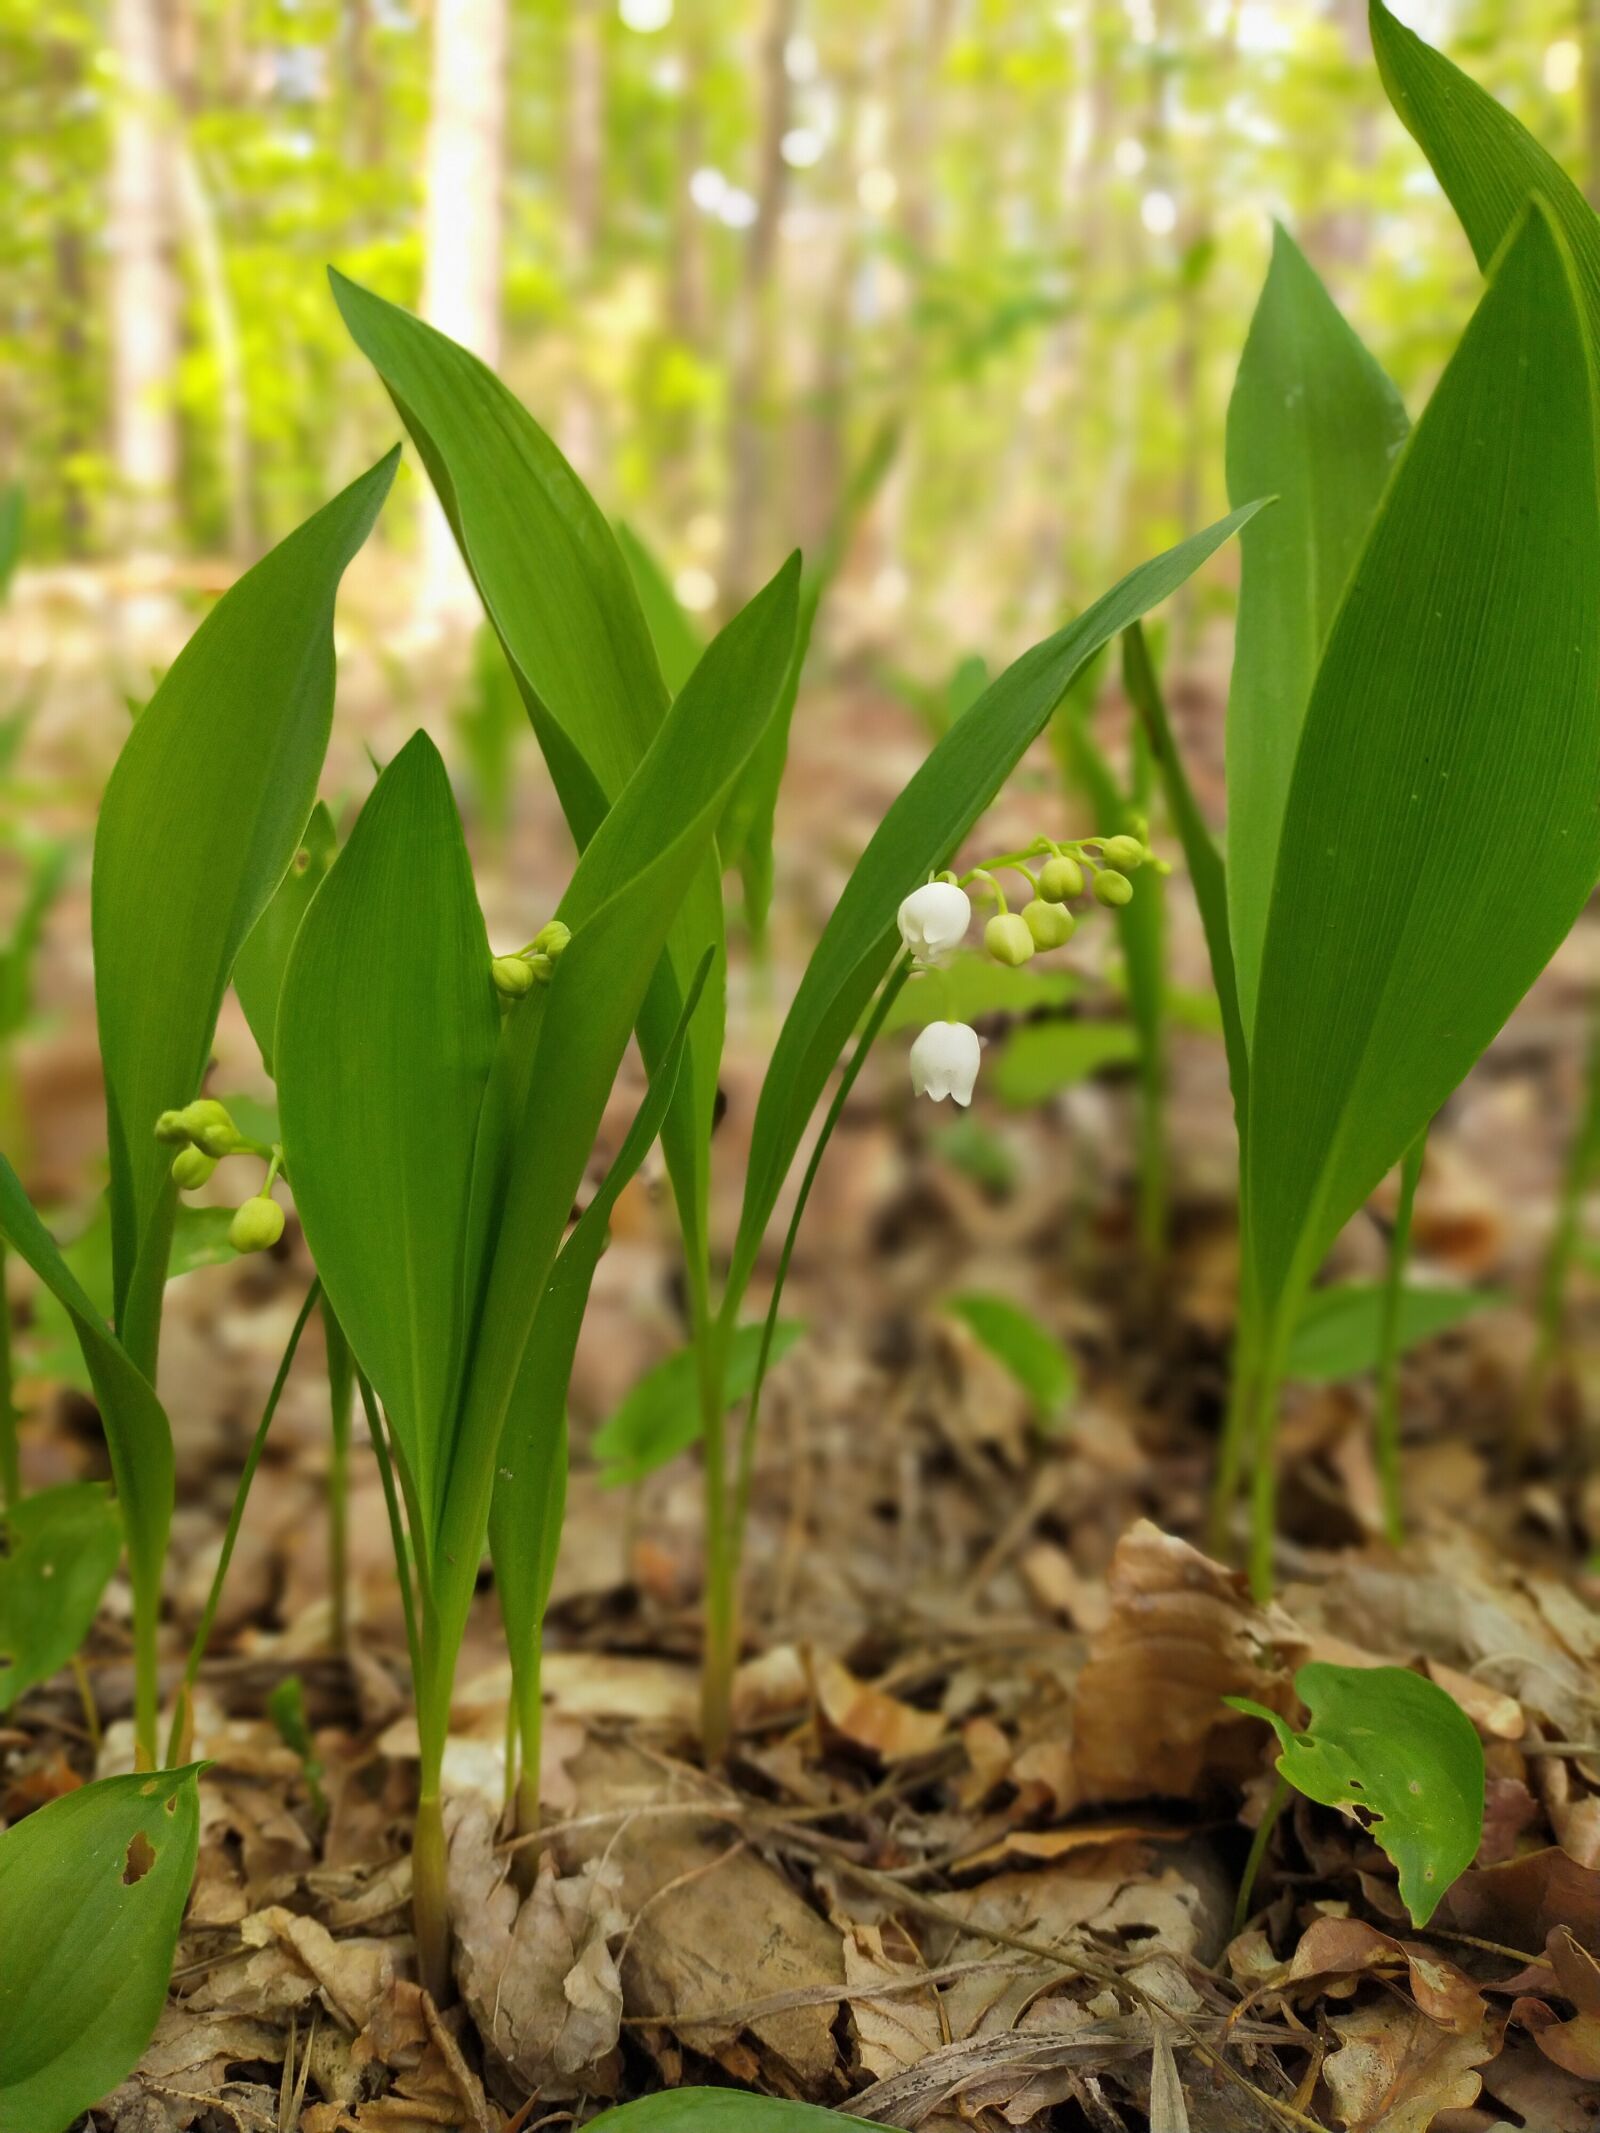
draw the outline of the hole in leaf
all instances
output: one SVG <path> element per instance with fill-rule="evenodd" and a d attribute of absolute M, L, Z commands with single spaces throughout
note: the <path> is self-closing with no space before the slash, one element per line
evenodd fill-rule
<path fill-rule="evenodd" d="M 141 1830 L 136 1833 L 128 1845 L 122 1880 L 125 1886 L 133 1886 L 143 1879 L 155 1864 L 156 1855 L 147 1835 Z"/>
<path fill-rule="evenodd" d="M 164 1805 L 165 1812 L 170 1816 L 176 1815 L 177 1797 L 176 1792 L 168 1795 Z"/>

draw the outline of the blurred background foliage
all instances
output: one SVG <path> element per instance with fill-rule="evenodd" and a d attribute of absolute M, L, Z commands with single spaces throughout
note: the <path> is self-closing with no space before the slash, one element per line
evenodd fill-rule
<path fill-rule="evenodd" d="M 344 334 L 323 278 L 327 261 L 429 315 L 498 365 L 614 513 L 639 529 L 692 611 L 726 611 L 797 539 L 814 549 L 884 418 L 901 423 L 901 446 L 856 560 L 891 636 L 916 633 L 933 679 L 987 627 L 1013 639 L 1041 633 L 1125 566 L 1221 510 L 1225 402 L 1277 215 L 1292 227 L 1415 410 L 1471 304 L 1477 276 L 1453 219 L 1382 97 L 1356 0 L 428 0 L 0 0 L 0 479 L 26 491 L 29 563 L 159 556 L 234 566 L 259 553 L 385 446 L 397 425 Z M 1405 15 L 1468 66 L 1592 186 L 1600 172 L 1600 4 L 1584 0 L 1410 0 Z M 418 558 L 424 604 L 460 594 L 413 482 L 386 516 L 382 537 Z"/>

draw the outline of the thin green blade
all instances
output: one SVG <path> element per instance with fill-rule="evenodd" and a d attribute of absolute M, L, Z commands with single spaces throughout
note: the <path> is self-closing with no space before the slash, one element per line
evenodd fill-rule
<path fill-rule="evenodd" d="M 1378 1283 L 1343 1283 L 1312 1291 L 1300 1313 L 1286 1351 L 1284 1374 L 1291 1379 L 1319 1383 L 1372 1372 L 1381 1360 L 1386 1289 Z M 1396 1353 L 1403 1353 L 1464 1321 L 1470 1315 L 1506 1301 L 1493 1291 L 1414 1286 L 1403 1289 L 1399 1301 Z"/>
<path fill-rule="evenodd" d="M 1600 586 L 1593 380 L 1569 261 L 1549 215 L 1533 211 L 1512 243 L 1404 455 L 1334 625 L 1309 707 L 1287 807 L 1264 952 L 1252 1050 L 1245 1221 L 1256 1302 L 1267 1313 L 1308 1280 L 1334 1235 L 1412 1142 L 1485 1047 L 1569 929 L 1600 872 L 1600 644 L 1593 623 Z"/>
<path fill-rule="evenodd" d="M 1291 236 L 1275 225 L 1271 264 L 1242 355 L 1227 418 L 1227 481 L 1231 501 L 1274 493 L 1279 503 L 1241 533 L 1241 585 L 1227 723 L 1228 861 L 1229 916 L 1242 1023 L 1247 1042 L 1254 1020 L 1262 948 L 1284 810 L 1306 709 L 1327 633 L 1408 426 L 1398 394 L 1342 316 Z"/>

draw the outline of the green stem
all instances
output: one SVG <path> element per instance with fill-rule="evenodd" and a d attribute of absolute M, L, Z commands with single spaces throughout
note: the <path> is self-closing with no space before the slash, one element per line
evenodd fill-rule
<path fill-rule="evenodd" d="M 442 1802 L 435 1773 L 432 1786 L 420 1795 L 414 1824 L 412 1853 L 413 1917 L 421 1983 L 438 2007 L 446 2006 L 453 1996 L 448 1899 L 447 1847 L 442 1814 Z"/>
<path fill-rule="evenodd" d="M 1290 1787 L 1279 1773 L 1271 1797 L 1254 1834 L 1239 1887 L 1231 1925 L 1231 1937 L 1236 1938 L 1244 1929 L 1250 1914 L 1250 1904 L 1258 1874 L 1274 1829 L 1288 1798 Z"/>
<path fill-rule="evenodd" d="M 1396 1219 L 1390 1241 L 1381 1323 L 1375 1443 L 1386 1536 L 1397 1549 L 1404 1544 L 1405 1530 L 1400 1441 L 1399 1384 L 1399 1348 L 1400 1312 L 1409 1260 L 1415 1198 L 1425 1158 L 1428 1134 L 1426 1126 L 1402 1159 Z"/>
<path fill-rule="evenodd" d="M 1246 1449 L 1251 1465 L 1251 1521 L 1250 1582 L 1253 1595 L 1263 1605 L 1273 1593 L 1277 1487 L 1277 1424 L 1287 1338 L 1298 1308 L 1298 1292 L 1292 1300 L 1286 1295 L 1277 1302 L 1261 1343 L 1248 1417 Z"/>
<path fill-rule="evenodd" d="M 728 1484 L 726 1444 L 726 1344 L 721 1323 L 705 1319 L 696 1346 L 698 1388 L 703 1433 L 706 1539 L 705 1644 L 702 1680 L 702 1744 L 708 1765 L 725 1761 L 731 1738 L 732 1686 L 739 1644 L 737 1547 Z"/>
<path fill-rule="evenodd" d="M 1538 1294 L 1536 1342 L 1527 1377 L 1508 1438 L 1506 1462 L 1513 1473 L 1520 1472 L 1529 1458 L 1545 1402 L 1549 1381 L 1563 1343 L 1566 1292 L 1581 1228 L 1582 1200 L 1600 1164 L 1600 1002 L 1596 1000 L 1586 1071 L 1584 1108 L 1569 1154 L 1559 1197 L 1556 1222 L 1541 1274 Z"/>
<path fill-rule="evenodd" d="M 533 1834 L 541 1823 L 540 1787 L 542 1747 L 542 1634 L 533 1640 L 532 1649 L 524 1655 L 516 1670 L 513 1702 L 520 1767 L 515 1789 L 516 1827 L 520 1834 Z"/>
<path fill-rule="evenodd" d="M 355 1377 L 380 1475 L 401 1597 L 408 1655 L 413 1682 L 413 1695 L 417 1696 L 422 1670 L 412 1559 L 384 1426 L 370 1382 L 357 1364 Z"/>
<path fill-rule="evenodd" d="M 126 1352 L 152 1386 L 156 1383 L 164 1292 L 168 1276 L 178 1197 L 177 1186 L 169 1177 L 164 1182 L 141 1241 L 117 1333 Z"/>
<path fill-rule="evenodd" d="M 335 1650 L 342 1653 L 349 1649 L 350 1617 L 349 1566 L 349 1465 L 354 1388 L 352 1359 L 349 1345 L 325 1294 L 322 1303 L 330 1402 L 330 1456 L 327 1496 L 328 1517 L 329 1577 L 332 1612 L 332 1638 Z"/>
<path fill-rule="evenodd" d="M 253 1480 L 265 1450 L 268 1434 L 306 1325 L 320 1295 L 320 1280 L 314 1278 L 292 1329 L 240 1475 L 216 1567 L 185 1666 L 168 1747 L 168 1764 L 176 1762 L 195 1687 L 210 1639 Z"/>
<path fill-rule="evenodd" d="M 1259 1343 L 1254 1313 L 1246 1295 L 1242 1294 L 1230 1365 L 1228 1401 L 1222 1430 L 1208 1523 L 1208 1548 L 1213 1556 L 1224 1560 L 1230 1552 L 1230 1528 L 1245 1462 L 1245 1452 L 1255 1391 L 1256 1353 Z M 1240 1249 L 1243 1257 L 1244 1241 L 1241 1230 Z"/>
<path fill-rule="evenodd" d="M 0 1241 L 0 1511 L 12 1510 L 21 1502 L 21 1476 L 13 1375 L 10 1310 L 6 1287 L 6 1248 Z"/>

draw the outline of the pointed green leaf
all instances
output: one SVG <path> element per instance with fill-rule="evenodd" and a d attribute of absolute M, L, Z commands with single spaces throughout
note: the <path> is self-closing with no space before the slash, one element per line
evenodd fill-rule
<path fill-rule="evenodd" d="M 1242 355 L 1227 418 L 1227 475 L 1230 500 L 1276 494 L 1278 504 L 1241 533 L 1241 585 L 1227 720 L 1228 880 L 1232 942 L 1245 1039 L 1253 1027 L 1261 956 L 1283 816 L 1304 716 L 1328 630 L 1408 426 L 1404 408 L 1390 382 L 1337 309 L 1316 273 L 1287 232 L 1275 225 L 1271 263 Z"/>
<path fill-rule="evenodd" d="M 206 1066 L 218 1013 L 239 949 L 272 898 L 307 825 L 328 737 L 334 683 L 333 612 L 340 577 L 370 529 L 394 476 L 398 448 L 275 548 L 226 593 L 183 650 L 134 726 L 107 786 L 97 824 L 93 871 L 93 931 L 97 1008 L 107 1091 L 118 1326 L 126 1329 L 134 1270 L 149 1224 L 166 1197 L 171 1151 L 152 1139 L 157 1115 L 194 1099 Z M 154 1341 L 141 1325 L 135 1356 L 153 1359 Z M 149 1273 L 158 1290 L 165 1251 Z"/>
<path fill-rule="evenodd" d="M 108 1490 L 100 1483 L 75 1483 L 41 1491 L 24 1499 L 0 1519 L 0 1712 L 70 1662 L 84 1640 L 123 1548 L 121 1522 Z"/>
<path fill-rule="evenodd" d="M 1041 1021 L 1025 1025 L 1005 1042 L 988 1077 L 993 1093 L 1013 1109 L 1029 1109 L 1112 1068 L 1135 1064 L 1140 1054 L 1139 1035 L 1132 1022 L 1076 1019 Z"/>
<path fill-rule="evenodd" d="M 1309 1280 L 1332 1238 L 1439 1109 L 1564 937 L 1600 873 L 1600 636 L 1593 627 L 1600 580 L 1593 381 L 1569 262 L 1549 215 L 1535 210 L 1516 235 L 1402 459 L 1336 620 L 1313 691 L 1284 819 L 1251 1051 L 1245 1214 L 1255 1301 L 1268 1314 Z"/>
<path fill-rule="evenodd" d="M 191 1886 L 198 1850 L 198 1768 L 102 1779 L 54 1800 L 0 1835 L 0 2133 L 59 2133 L 125 2079 L 145 2049 L 164 2005 L 177 1935 Z"/>
<path fill-rule="evenodd" d="M 241 947 L 233 972 L 233 984 L 268 1074 L 273 1070 L 274 1031 L 284 972 L 296 933 L 312 898 L 332 864 L 337 851 L 337 830 L 328 807 L 320 800 L 313 810 L 299 846 L 270 903 Z"/>
<path fill-rule="evenodd" d="M 1385 1295 L 1382 1283 L 1339 1283 L 1311 1292 L 1299 1316 L 1286 1353 L 1284 1374 L 1291 1379 L 1317 1383 L 1372 1372 L 1380 1362 Z M 1464 1321 L 1468 1316 L 1507 1300 L 1493 1291 L 1449 1287 L 1407 1287 L 1400 1296 L 1396 1353 L 1402 1353 Z"/>
<path fill-rule="evenodd" d="M 704 651 L 704 639 L 685 612 L 656 556 L 627 522 L 617 522 L 614 531 L 640 603 L 666 687 L 673 697 L 679 692 Z"/>
<path fill-rule="evenodd" d="M 1033 1315 L 1004 1295 L 969 1291 L 949 1299 L 945 1308 L 969 1328 L 978 1341 L 1008 1370 L 1029 1397 L 1039 1425 L 1048 1432 L 1060 1427 L 1078 1387 L 1078 1374 L 1070 1353 Z"/>
<path fill-rule="evenodd" d="M 519 685 L 575 841 L 581 851 L 639 763 L 660 725 L 669 699 L 626 563 L 610 527 L 570 465 L 512 394 L 475 357 L 405 312 L 333 272 L 332 290 L 348 329 L 383 381 L 420 453 Z M 701 1251 L 709 1180 L 707 1153 L 723 1037 L 722 898 L 717 857 L 708 850 L 671 930 L 669 962 L 647 995 L 639 1030 L 648 1065 L 657 1064 L 676 1024 L 685 987 L 707 940 L 718 943 L 720 959 L 702 999 L 663 1142 L 691 1255 Z"/>
<path fill-rule="evenodd" d="M 1358 1809 L 1362 1823 L 1398 1870 L 1400 1893 L 1415 1926 L 1424 1926 L 1453 1882 L 1473 1863 L 1481 1840 L 1485 1800 L 1485 1766 L 1482 1745 L 1470 1719 L 1447 1693 L 1427 1678 L 1398 1667 L 1349 1667 L 1313 1662 L 1298 1669 L 1294 1688 L 1310 1714 L 1306 1731 L 1296 1732 L 1276 1713 L 1245 1698 L 1225 1697 L 1226 1704 L 1268 1722 L 1282 1743 L 1276 1768 L 1303 1796 L 1326 1806 Z"/>
<path fill-rule="evenodd" d="M 310 1247 L 338 1320 L 381 1397 L 427 1516 L 436 1511 L 462 1349 L 467 1213 L 479 1113 L 500 1033 L 489 946 L 448 776 L 432 740 L 418 732 L 388 765 L 301 924 L 289 957 L 278 1018 L 277 1066 L 283 1139 L 290 1179 Z"/>
<path fill-rule="evenodd" d="M 901 990 L 883 1022 L 883 1034 L 920 1029 L 932 1021 L 946 1019 L 969 1022 L 999 1015 L 1023 1017 L 1039 1009 L 1064 1007 L 1083 991 L 1083 978 L 1068 967 L 1041 965 L 1040 958 L 1018 968 L 999 964 L 982 954 L 970 951 L 960 953 L 932 979 L 909 981 Z"/>
<path fill-rule="evenodd" d="M 698 1442 L 703 1430 L 695 1349 L 686 1346 L 675 1351 L 641 1377 L 596 1434 L 591 1447 L 603 1487 L 633 1486 Z M 763 1328 L 759 1323 L 737 1327 L 729 1344 L 724 1387 L 729 1408 L 746 1399 L 754 1386 L 759 1362 Z M 801 1322 L 780 1320 L 775 1326 L 768 1367 L 787 1354 L 806 1330 Z"/>
<path fill-rule="evenodd" d="M 872 2133 L 866 2121 L 806 2104 L 725 2089 L 688 2089 L 668 2091 L 604 2112 L 592 2122 L 588 2133 L 835 2133 L 853 2127 Z"/>
<path fill-rule="evenodd" d="M 735 1306 L 749 1280 L 774 1206 L 827 1079 L 898 950 L 896 915 L 901 899 L 950 859 L 1049 719 L 1072 679 L 1101 646 L 1180 586 L 1258 507 L 1253 504 L 1136 569 L 1071 624 L 1015 661 L 940 742 L 894 803 L 854 870 L 809 963 L 778 1040 L 760 1097 L 728 1292 Z"/>

